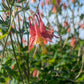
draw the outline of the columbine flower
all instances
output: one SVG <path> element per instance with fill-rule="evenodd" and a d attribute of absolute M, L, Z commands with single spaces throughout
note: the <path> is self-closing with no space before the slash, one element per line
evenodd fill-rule
<path fill-rule="evenodd" d="M 39 71 L 36 69 L 34 69 L 32 76 L 35 77 L 37 77 L 39 80 Z"/>
<path fill-rule="evenodd" d="M 44 4 L 43 0 L 41 3 L 41 7 L 43 8 Z"/>
<path fill-rule="evenodd" d="M 81 24 L 80 27 L 82 30 L 84 28 L 84 24 Z"/>
<path fill-rule="evenodd" d="M 72 3 L 75 3 L 75 0 L 71 0 Z"/>
<path fill-rule="evenodd" d="M 59 37 L 57 37 L 52 33 L 54 33 L 53 29 L 51 29 L 47 30 L 41 18 L 39 12 L 36 16 L 39 24 L 38 26 L 35 19 L 35 15 L 34 14 L 34 19 L 31 17 L 29 17 L 29 30 L 31 37 L 30 35 L 29 47 L 29 51 L 33 48 L 34 44 L 40 44 L 42 47 L 43 49 L 44 47 L 43 48 L 44 45 L 45 44 L 49 41 L 50 42 L 52 42 L 52 39 L 54 35 L 57 39 Z M 30 19 L 31 21 L 32 19 L 32 25 L 31 23 Z"/>
<path fill-rule="evenodd" d="M 37 1 L 35 0 L 31 0 L 32 3 L 35 3 Z"/>
<path fill-rule="evenodd" d="M 30 20 L 31 18 L 33 22 L 33 20 L 32 17 L 29 17 L 29 30 L 31 37 L 30 36 L 29 47 L 29 51 L 32 49 L 35 42 L 35 39 L 36 35 L 34 25 L 32 25 Z"/>
<path fill-rule="evenodd" d="M 11 70 L 13 70 L 15 65 L 12 65 Z"/>
<path fill-rule="evenodd" d="M 36 77 L 37 75 L 37 70 L 36 68 L 33 72 L 33 77 Z"/>
<path fill-rule="evenodd" d="M 61 2 L 61 0 L 56 0 L 56 5 L 58 8 Z"/>
<path fill-rule="evenodd" d="M 52 12 L 52 13 L 56 13 L 57 11 L 56 7 L 54 6 L 53 5 Z"/>
<path fill-rule="evenodd" d="M 67 7 L 65 3 L 63 5 L 64 10 L 65 9 L 67 8 Z"/>
<path fill-rule="evenodd" d="M 67 32 L 68 34 L 71 30 L 69 27 L 67 30 Z"/>
<path fill-rule="evenodd" d="M 49 5 L 49 0 L 45 0 L 45 4 L 48 5 Z"/>
<path fill-rule="evenodd" d="M 76 43 L 76 39 L 75 38 L 71 38 L 71 47 L 75 47 Z"/>
<path fill-rule="evenodd" d="M 18 4 L 19 0 L 17 0 L 17 2 Z"/>
<path fill-rule="evenodd" d="M 64 22 L 64 27 L 68 26 L 69 25 L 67 21 Z"/>

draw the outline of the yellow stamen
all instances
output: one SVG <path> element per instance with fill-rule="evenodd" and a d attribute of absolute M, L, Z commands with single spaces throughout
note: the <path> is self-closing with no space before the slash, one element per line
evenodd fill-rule
<path fill-rule="evenodd" d="M 39 45 L 43 44 L 43 38 L 40 36 L 39 36 L 36 41 L 36 44 L 41 44 Z"/>
<path fill-rule="evenodd" d="M 40 36 L 39 36 L 36 41 L 36 44 L 40 44 L 40 45 L 42 49 L 42 54 L 47 54 L 48 51 L 47 50 L 44 44 L 44 39 Z"/>
<path fill-rule="evenodd" d="M 40 46 L 42 47 L 42 54 L 47 54 L 48 52 L 45 46 L 44 45 Z"/>

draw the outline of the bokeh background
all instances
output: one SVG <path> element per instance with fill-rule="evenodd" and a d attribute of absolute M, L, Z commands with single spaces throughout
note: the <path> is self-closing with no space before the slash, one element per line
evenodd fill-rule
<path fill-rule="evenodd" d="M 83 84 L 84 82 L 84 0 L 0 0 L 0 84 L 52 84 Z M 51 27 L 54 31 L 54 35 L 58 36 L 59 38 L 52 37 L 52 42 L 49 42 L 46 44 L 44 49 L 42 49 L 40 45 L 34 45 L 33 49 L 29 52 L 28 50 L 30 38 L 29 25 L 29 20 L 28 18 L 29 16 L 33 17 L 33 14 L 37 14 L 38 10 L 39 12 L 42 20 L 47 30 Z"/>

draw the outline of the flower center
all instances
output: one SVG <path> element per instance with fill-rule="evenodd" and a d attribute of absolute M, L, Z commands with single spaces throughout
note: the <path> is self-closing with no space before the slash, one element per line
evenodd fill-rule
<path fill-rule="evenodd" d="M 43 38 L 40 36 L 38 36 L 36 42 L 36 44 L 38 44 L 42 45 L 43 43 Z"/>

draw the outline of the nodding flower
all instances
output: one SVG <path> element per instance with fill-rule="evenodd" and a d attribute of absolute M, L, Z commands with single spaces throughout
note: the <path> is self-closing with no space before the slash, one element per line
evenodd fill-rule
<path fill-rule="evenodd" d="M 32 3 L 35 3 L 37 1 L 35 0 L 31 0 Z"/>
<path fill-rule="evenodd" d="M 61 0 L 56 0 L 56 5 L 58 8 L 61 2 Z"/>
<path fill-rule="evenodd" d="M 63 5 L 64 10 L 65 9 L 67 8 L 67 7 L 65 3 Z"/>
<path fill-rule="evenodd" d="M 84 24 L 81 24 L 80 27 L 82 29 L 84 29 Z"/>
<path fill-rule="evenodd" d="M 46 27 L 43 22 L 40 16 L 39 12 L 35 15 L 34 15 L 33 19 L 30 15 L 29 18 L 29 31 L 30 35 L 29 46 L 29 51 L 32 49 L 35 44 L 40 44 L 41 46 L 45 46 L 43 45 L 47 44 L 48 40 L 50 42 L 52 42 L 53 35 L 54 36 L 57 38 L 60 38 L 54 35 L 54 31 L 54 30 L 50 28 L 50 29 L 47 30 Z M 38 26 L 37 23 L 35 19 L 36 16 L 38 22 Z M 32 24 L 31 22 L 32 20 Z"/>
<path fill-rule="evenodd" d="M 45 4 L 48 5 L 49 5 L 49 0 L 45 0 Z"/>
<path fill-rule="evenodd" d="M 73 38 L 71 38 L 71 44 L 70 42 L 71 46 L 71 47 L 75 47 L 76 45 L 76 40 L 73 36 Z"/>
<path fill-rule="evenodd" d="M 71 0 L 71 1 L 74 5 L 75 1 L 75 0 Z"/>
<path fill-rule="evenodd" d="M 52 12 L 52 13 L 56 13 L 57 11 L 56 7 L 54 6 L 53 5 Z"/>
<path fill-rule="evenodd" d="M 41 8 L 43 8 L 44 4 L 43 0 L 42 2 L 41 0 Z"/>
<path fill-rule="evenodd" d="M 64 27 L 70 26 L 69 25 L 69 24 L 66 20 L 64 23 Z"/>
<path fill-rule="evenodd" d="M 12 65 L 11 70 L 13 70 L 15 66 L 16 65 Z"/>
<path fill-rule="evenodd" d="M 39 71 L 36 69 L 34 69 L 32 76 L 35 77 L 37 77 L 39 80 Z"/>
<path fill-rule="evenodd" d="M 19 0 L 17 0 L 17 2 L 18 4 Z"/>
<path fill-rule="evenodd" d="M 67 30 L 67 32 L 68 34 L 71 30 L 69 27 Z"/>

